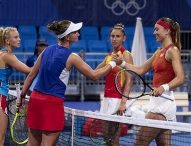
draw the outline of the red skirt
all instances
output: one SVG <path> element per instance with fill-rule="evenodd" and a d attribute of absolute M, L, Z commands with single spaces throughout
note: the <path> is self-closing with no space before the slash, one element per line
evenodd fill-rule
<path fill-rule="evenodd" d="M 6 115 L 7 113 L 7 106 L 6 99 L 7 97 L 3 95 L 0 94 L 0 108 Z"/>
<path fill-rule="evenodd" d="M 33 91 L 30 97 L 29 104 L 28 102 L 27 119 L 27 124 L 28 128 L 39 130 L 48 131 L 60 131 L 64 129 L 64 99 L 60 98 L 56 96 L 49 95 L 41 93 L 42 92 Z"/>

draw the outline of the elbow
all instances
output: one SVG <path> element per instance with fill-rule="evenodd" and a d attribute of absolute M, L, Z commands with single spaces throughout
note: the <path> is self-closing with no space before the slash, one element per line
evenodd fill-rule
<path fill-rule="evenodd" d="M 104 74 L 100 74 L 97 70 L 95 70 L 92 72 L 91 73 L 89 76 L 90 79 L 94 81 L 95 81 L 99 80 L 102 76 Z"/>
<path fill-rule="evenodd" d="M 95 71 L 94 73 L 92 73 L 89 77 L 91 80 L 96 81 L 100 79 L 99 73 L 98 75 Z"/>
<path fill-rule="evenodd" d="M 143 75 L 145 73 L 143 69 L 141 67 L 138 71 L 137 69 L 137 74 L 139 75 Z"/>
<path fill-rule="evenodd" d="M 29 75 L 32 70 L 33 69 L 28 67 L 26 71 L 24 73 L 27 75 Z"/>
<path fill-rule="evenodd" d="M 96 81 L 100 79 L 96 76 L 92 76 L 91 79 L 91 80 Z"/>
<path fill-rule="evenodd" d="M 184 75 L 180 76 L 178 78 L 178 86 L 182 85 L 183 84 L 184 84 L 185 79 Z"/>

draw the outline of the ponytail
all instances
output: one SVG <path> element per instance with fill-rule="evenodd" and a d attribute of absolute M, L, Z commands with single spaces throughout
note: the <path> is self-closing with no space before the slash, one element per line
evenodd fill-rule
<path fill-rule="evenodd" d="M 3 40 L 4 36 L 3 38 L 4 28 L 2 27 L 0 27 L 0 47 L 1 49 L 4 45 L 4 38 Z"/>

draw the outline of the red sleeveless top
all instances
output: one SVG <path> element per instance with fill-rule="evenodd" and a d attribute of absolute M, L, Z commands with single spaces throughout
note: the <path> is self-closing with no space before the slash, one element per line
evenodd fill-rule
<path fill-rule="evenodd" d="M 167 50 L 174 45 L 172 44 L 171 44 L 162 50 L 161 49 L 157 52 L 154 60 L 152 64 L 153 70 L 154 70 L 153 83 L 153 87 L 158 87 L 162 85 L 163 84 L 170 82 L 175 76 L 175 74 L 171 63 L 165 59 L 165 55 Z"/>
<path fill-rule="evenodd" d="M 122 97 L 117 91 L 115 87 L 115 83 L 114 82 L 116 73 L 122 68 L 118 66 L 114 67 L 106 76 L 106 79 L 104 92 L 104 96 L 107 97 L 118 98 L 122 98 Z M 105 62 L 105 64 L 108 64 L 111 59 L 111 54 L 113 53 L 109 53 L 106 57 Z M 126 49 L 124 48 L 122 48 L 117 52 L 123 54 Z"/>

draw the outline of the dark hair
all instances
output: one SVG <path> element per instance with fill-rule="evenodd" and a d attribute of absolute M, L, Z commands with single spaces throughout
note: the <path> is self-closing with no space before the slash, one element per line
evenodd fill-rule
<path fill-rule="evenodd" d="M 158 19 L 167 23 L 168 23 L 171 29 L 169 30 L 171 30 L 171 34 L 170 35 L 172 39 L 172 41 L 176 47 L 180 50 L 181 49 L 180 34 L 180 27 L 179 23 L 174 21 L 174 20 L 171 19 L 166 17 L 161 17 L 163 18 Z"/>
<path fill-rule="evenodd" d="M 124 25 L 121 23 L 117 23 L 116 26 L 115 24 L 113 28 L 111 28 L 111 33 L 114 29 L 118 29 L 122 31 L 121 32 L 125 35 L 123 36 L 126 36 L 125 29 Z"/>
<path fill-rule="evenodd" d="M 48 24 L 47 26 L 48 30 L 52 31 L 54 34 L 59 35 L 65 32 L 68 28 L 71 22 L 72 21 L 67 20 L 64 20 L 60 21 L 53 21 L 53 22 Z"/>

